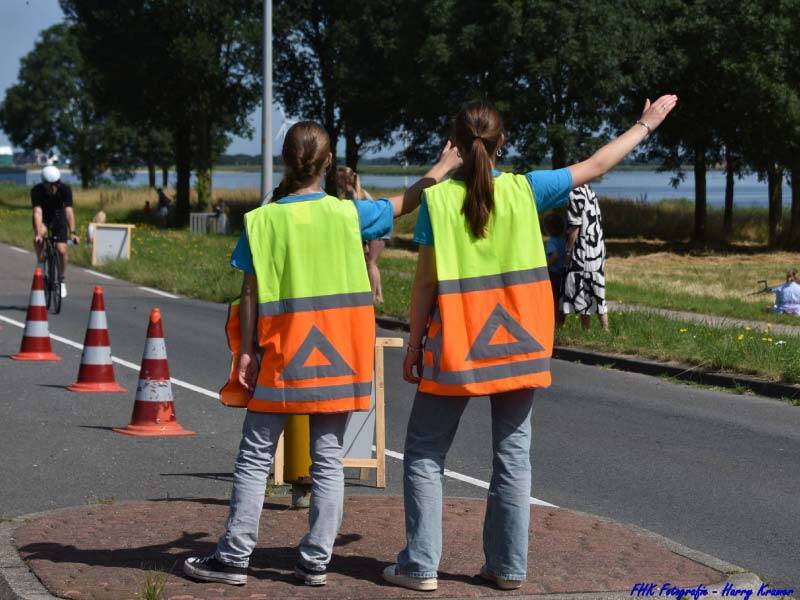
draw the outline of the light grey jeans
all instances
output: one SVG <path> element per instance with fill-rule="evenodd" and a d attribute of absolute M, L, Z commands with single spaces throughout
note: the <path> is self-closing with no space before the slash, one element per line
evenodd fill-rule
<path fill-rule="evenodd" d="M 534 390 L 526 389 L 491 396 L 493 471 L 488 495 L 483 534 L 485 565 L 491 574 L 513 580 L 526 579 L 530 512 L 531 476 L 530 450 L 532 431 L 531 420 Z M 399 572 L 410 576 L 424 578 L 436 577 L 442 550 L 442 481 L 446 456 L 469 398 L 431 395 L 417 391 L 407 430 L 404 463 L 404 499 L 407 545 L 398 555 Z"/>
<path fill-rule="evenodd" d="M 259 523 L 264 501 L 267 478 L 273 461 L 277 441 L 284 428 L 288 415 L 259 413 L 248 411 L 243 426 L 243 433 L 235 466 L 232 496 L 224 533 L 219 540 L 215 555 L 221 562 L 240 567 L 247 567 L 258 538 Z M 310 531 L 303 538 L 299 547 L 301 562 L 310 570 L 324 570 L 330 561 L 334 544 L 342 519 L 344 487 L 344 476 L 342 464 L 343 450 L 343 437 L 349 413 L 315 414 L 310 416 L 311 466 L 312 493 L 309 514 Z"/>

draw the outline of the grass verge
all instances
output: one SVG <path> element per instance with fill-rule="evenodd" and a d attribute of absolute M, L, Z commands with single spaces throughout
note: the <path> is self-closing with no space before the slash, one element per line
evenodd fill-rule
<path fill-rule="evenodd" d="M 583 332 L 576 317 L 570 317 L 555 338 L 557 344 L 615 353 L 633 355 L 660 361 L 676 361 L 711 370 L 754 375 L 786 383 L 800 383 L 800 337 L 772 335 L 770 328 L 759 330 L 748 328 L 716 328 L 694 323 L 682 322 L 651 314 L 637 314 L 619 313 L 612 316 L 610 333 L 605 333 L 595 324 L 589 332 Z"/>

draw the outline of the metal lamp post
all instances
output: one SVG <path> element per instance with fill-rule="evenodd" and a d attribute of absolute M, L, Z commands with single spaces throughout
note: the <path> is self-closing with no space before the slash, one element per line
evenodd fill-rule
<path fill-rule="evenodd" d="M 264 0 L 263 9 L 263 77 L 262 111 L 261 128 L 261 150 L 262 154 L 261 177 L 261 200 L 264 201 L 273 188 L 273 149 L 271 120 L 272 98 L 272 0 Z"/>

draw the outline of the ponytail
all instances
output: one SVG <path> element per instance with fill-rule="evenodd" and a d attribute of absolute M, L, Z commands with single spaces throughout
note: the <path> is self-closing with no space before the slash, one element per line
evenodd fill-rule
<path fill-rule="evenodd" d="M 464 161 L 464 175 L 467 188 L 467 193 L 462 211 L 465 216 L 472 234 L 477 238 L 483 238 L 486 234 L 486 229 L 494 204 L 492 166 L 486 146 L 480 137 L 474 137 L 469 152 Z"/>
<path fill-rule="evenodd" d="M 497 151 L 503 141 L 502 124 L 499 114 L 493 106 L 486 102 L 479 102 L 465 106 L 457 116 L 455 122 L 455 141 L 464 159 L 463 173 L 467 189 L 462 211 L 472 234 L 477 238 L 484 238 L 494 206 L 492 155 Z"/>

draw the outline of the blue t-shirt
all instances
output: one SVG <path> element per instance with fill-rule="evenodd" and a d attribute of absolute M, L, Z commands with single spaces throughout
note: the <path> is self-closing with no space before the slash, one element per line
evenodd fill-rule
<path fill-rule="evenodd" d="M 542 170 L 532 171 L 526 174 L 527 178 L 532 190 L 532 195 L 535 200 L 537 211 L 543 213 L 549 210 L 563 206 L 567 203 L 569 193 L 573 186 L 571 174 L 567 168 L 553 170 Z M 414 242 L 426 245 L 433 245 L 433 232 L 426 200 L 423 195 L 414 232 Z M 496 169 L 492 171 L 495 178 L 503 173 Z"/>
<path fill-rule="evenodd" d="M 351 200 L 355 206 L 358 214 L 362 239 L 366 241 L 377 239 L 391 234 L 394 221 L 394 207 L 388 199 L 379 199 L 377 200 Z M 234 267 L 250 274 L 255 274 L 250 247 L 245 230 L 243 230 L 231 257 L 230 264 Z M 323 191 L 310 194 L 287 196 L 276 201 L 278 204 L 305 201 L 312 201 L 321 199 L 326 195 Z"/>
<path fill-rule="evenodd" d="M 558 253 L 558 258 L 556 262 L 549 266 L 549 271 L 555 273 L 559 274 L 563 273 L 565 266 L 566 243 L 564 238 L 559 237 L 549 236 L 545 244 L 545 252 L 548 258 L 554 252 Z"/>

